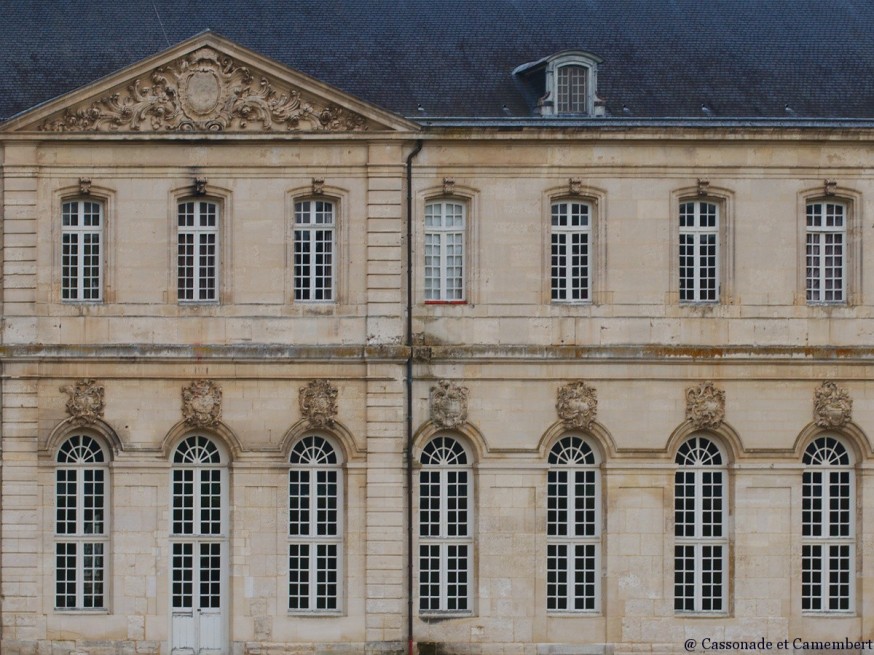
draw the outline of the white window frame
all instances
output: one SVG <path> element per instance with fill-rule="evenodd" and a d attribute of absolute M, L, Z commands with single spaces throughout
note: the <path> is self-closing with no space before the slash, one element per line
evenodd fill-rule
<path fill-rule="evenodd" d="M 56 457 L 55 484 L 55 547 L 54 551 L 55 573 L 54 603 L 56 611 L 105 611 L 108 606 L 108 596 L 110 587 L 109 568 L 109 497 L 110 483 L 107 451 L 99 440 L 90 435 L 77 433 L 69 436 L 62 442 Z M 96 513 L 91 521 L 84 520 L 88 509 Z M 60 593 L 62 585 L 72 586 L 72 592 Z M 62 556 L 68 560 L 63 568 L 59 566 Z M 72 510 L 72 520 L 64 510 Z M 91 593 L 88 593 L 89 579 L 92 584 Z M 66 526 L 72 522 L 72 531 Z M 62 571 L 67 573 L 62 581 Z M 72 595 L 72 604 L 67 600 Z"/>
<path fill-rule="evenodd" d="M 429 199 L 425 204 L 423 261 L 424 277 L 424 299 L 426 303 L 466 303 L 466 275 L 468 204 L 462 199 Z M 449 252 L 453 249 L 460 252 Z"/>
<path fill-rule="evenodd" d="M 849 203 L 838 199 L 809 199 L 805 206 L 805 291 L 807 303 L 813 305 L 846 304 L 848 299 L 847 286 L 849 277 L 848 270 L 850 250 L 848 241 L 850 213 Z M 829 219 L 835 222 L 838 217 L 841 225 L 833 224 L 828 226 Z M 831 260 L 835 257 L 839 259 L 838 264 Z M 839 254 L 833 249 L 839 249 Z M 835 274 L 835 268 L 840 270 Z"/>
<path fill-rule="evenodd" d="M 814 439 L 807 447 L 803 456 L 802 497 L 802 612 L 813 614 L 851 614 L 855 612 L 856 542 L 856 530 L 855 473 L 850 452 L 840 440 L 831 435 L 823 434 Z M 842 590 L 835 594 L 836 585 Z M 841 493 L 832 495 L 837 488 Z"/>
<path fill-rule="evenodd" d="M 105 203 L 98 199 L 86 198 L 74 198 L 61 201 L 61 298 L 63 302 L 77 303 L 82 302 L 99 303 L 103 301 L 105 258 Z M 86 221 L 93 222 L 96 215 L 97 225 L 86 225 Z"/>
<path fill-rule="evenodd" d="M 336 250 L 337 204 L 333 199 L 306 198 L 294 201 L 293 248 L 293 285 L 295 302 L 334 302 L 336 293 L 336 269 L 337 261 Z M 303 246 L 308 246 L 308 252 L 303 252 Z M 317 252 L 318 247 L 322 247 L 322 252 Z"/>
<path fill-rule="evenodd" d="M 325 436 L 312 434 L 302 437 L 293 445 L 289 458 L 287 531 L 288 545 L 288 568 L 287 607 L 290 614 L 336 614 L 342 611 L 344 536 L 344 478 L 339 449 Z M 304 569 L 292 567 L 293 560 L 305 557 Z M 323 511 L 334 511 L 334 518 L 319 516 Z M 295 579 L 295 571 L 304 571 L 303 581 Z M 335 494 L 325 493 L 326 485 L 334 485 Z M 307 494 L 293 493 L 303 487 Z M 308 588 L 303 593 L 297 585 L 304 585 Z M 333 567 L 326 562 L 333 559 Z"/>
<path fill-rule="evenodd" d="M 563 613 L 586 614 L 599 613 L 601 609 L 602 493 L 599 456 L 588 440 L 578 435 L 565 435 L 552 447 L 548 456 L 547 491 L 547 584 L 546 597 L 548 613 Z M 576 520 L 581 514 L 585 518 L 581 521 Z M 583 583 L 578 582 L 580 575 L 584 577 Z"/>
<path fill-rule="evenodd" d="M 180 440 L 171 454 L 169 537 L 170 552 L 169 591 L 173 644 L 191 638 L 193 633 L 183 630 L 178 633 L 177 614 L 188 613 L 195 617 L 193 622 L 196 642 L 205 649 L 223 644 L 227 637 L 229 548 L 228 539 L 230 494 L 226 455 L 216 439 L 203 433 L 191 433 Z M 208 616 L 215 617 L 210 624 L 214 629 L 200 632 L 200 622 Z M 218 493 L 203 493 L 204 485 L 219 483 Z M 180 493 L 180 486 L 190 482 L 191 494 Z M 176 501 L 190 496 L 190 503 Z"/>
<path fill-rule="evenodd" d="M 592 302 L 592 286 L 594 246 L 593 239 L 594 205 L 589 201 L 573 199 L 558 199 L 551 202 L 550 231 L 550 298 L 553 303 L 572 304 L 588 304 Z"/>
<path fill-rule="evenodd" d="M 219 303 L 221 280 L 221 241 L 220 232 L 222 209 L 221 203 L 214 199 L 187 198 L 178 201 L 176 206 L 177 248 L 176 268 L 177 272 L 177 299 L 180 304 Z M 193 204 L 192 225 L 181 224 L 189 214 L 186 205 Z M 190 266 L 181 262 L 183 257 L 190 259 Z M 211 247 L 212 252 L 201 252 L 202 247 Z M 211 214 L 214 218 L 213 225 L 208 225 Z M 211 275 L 204 272 L 211 270 Z"/>
<path fill-rule="evenodd" d="M 677 614 L 727 614 L 729 578 L 728 561 L 728 481 L 724 455 L 713 439 L 703 435 L 693 435 L 679 446 L 675 460 L 677 467 L 674 484 L 674 527 L 675 538 L 674 561 L 674 609 Z M 706 576 L 717 568 L 719 573 L 718 592 L 711 591 L 714 584 Z M 704 499 L 718 499 L 718 508 L 714 510 L 712 504 L 705 508 Z M 705 493 L 705 488 L 718 486 L 718 493 Z M 689 501 L 681 506 L 681 497 Z M 710 515 L 712 520 L 705 520 Z"/>
<path fill-rule="evenodd" d="M 548 58 L 545 73 L 545 87 L 547 95 L 541 106 L 541 116 L 567 116 L 572 117 L 603 116 L 603 106 L 596 106 L 598 65 L 602 60 L 594 55 L 581 51 L 574 51 L 560 53 Z M 565 90 L 561 88 L 562 70 L 568 67 L 578 67 L 583 70 L 584 88 L 581 101 L 581 106 L 570 107 L 564 95 Z"/>
<path fill-rule="evenodd" d="M 678 289 L 680 302 L 685 304 L 708 303 L 719 303 L 721 291 L 721 220 L 719 203 L 709 200 L 687 199 L 680 202 L 679 207 L 678 274 L 679 284 Z M 713 220 L 713 225 L 705 224 L 711 216 Z"/>
<path fill-rule="evenodd" d="M 417 559 L 418 565 L 418 606 L 420 615 L 455 615 L 464 616 L 473 614 L 474 565 L 473 512 L 473 471 L 467 450 L 459 440 L 450 435 L 436 435 L 423 446 L 418 480 L 418 498 L 419 502 Z M 458 513 L 463 506 L 464 519 L 454 522 L 450 520 L 450 502 Z M 464 484 L 465 494 L 450 495 L 450 488 Z M 452 562 L 463 558 L 461 567 L 451 569 Z M 425 494 L 428 487 L 436 489 L 437 494 Z M 425 499 L 436 499 L 436 508 Z M 460 574 L 453 580 L 452 573 Z M 430 581 L 424 578 L 432 573 Z"/>

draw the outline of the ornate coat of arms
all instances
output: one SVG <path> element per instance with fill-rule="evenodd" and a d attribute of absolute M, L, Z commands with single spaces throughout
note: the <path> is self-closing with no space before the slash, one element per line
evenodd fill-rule
<path fill-rule="evenodd" d="M 852 401 L 846 389 L 840 388 L 833 382 L 828 381 L 823 383 L 815 389 L 814 404 L 814 420 L 817 426 L 824 428 L 844 427 L 852 418 Z"/>
<path fill-rule="evenodd" d="M 311 426 L 317 428 L 332 426 L 338 411 L 337 403 L 338 389 L 327 380 L 322 379 L 312 381 L 307 386 L 299 388 L 299 404 L 301 413 Z"/>
<path fill-rule="evenodd" d="M 556 408 L 559 418 L 567 428 L 588 429 L 595 419 L 597 411 L 597 393 L 595 389 L 587 385 L 582 380 L 559 387 L 557 397 Z"/>
<path fill-rule="evenodd" d="M 469 390 L 449 380 L 440 380 L 437 385 L 431 388 L 430 397 L 430 416 L 432 421 L 441 428 L 454 429 L 464 424 L 467 420 Z"/>
<path fill-rule="evenodd" d="M 197 380 L 182 389 L 182 414 L 186 424 L 197 427 L 207 427 L 215 425 L 221 420 L 222 391 L 220 387 L 210 380 Z"/>
<path fill-rule="evenodd" d="M 714 429 L 720 426 L 725 416 L 725 392 L 715 386 L 713 382 L 707 381 L 686 389 L 686 417 L 695 428 L 702 429 L 708 428 Z"/>
<path fill-rule="evenodd" d="M 66 405 L 66 410 L 76 424 L 81 425 L 91 424 L 103 417 L 105 405 L 104 394 L 104 387 L 96 383 L 95 379 L 81 379 L 73 385 L 66 385 L 59 389 L 69 395 Z"/>

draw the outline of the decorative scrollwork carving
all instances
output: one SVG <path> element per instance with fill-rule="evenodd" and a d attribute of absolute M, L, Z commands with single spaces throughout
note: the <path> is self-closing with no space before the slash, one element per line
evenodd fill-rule
<path fill-rule="evenodd" d="M 717 429 L 725 418 L 725 392 L 715 386 L 713 382 L 707 381 L 701 383 L 695 387 L 686 388 L 686 417 L 696 429 Z"/>
<path fill-rule="evenodd" d="M 338 412 L 337 400 L 338 392 L 336 387 L 326 380 L 321 379 L 312 381 L 306 386 L 299 388 L 299 404 L 301 413 L 311 426 L 317 428 L 332 427 Z"/>
<path fill-rule="evenodd" d="M 103 417 L 105 408 L 104 387 L 92 379 L 80 379 L 73 385 L 67 385 L 60 387 L 60 391 L 67 393 L 69 397 L 66 406 L 66 410 L 75 424 L 80 425 L 92 424 Z"/>
<path fill-rule="evenodd" d="M 182 412 L 185 423 L 195 427 L 208 427 L 216 425 L 221 420 L 222 406 L 222 388 L 210 380 L 197 380 L 182 389 Z"/>
<path fill-rule="evenodd" d="M 824 179 L 824 196 L 832 196 L 836 195 L 837 191 L 837 181 L 833 179 Z"/>
<path fill-rule="evenodd" d="M 698 178 L 697 183 L 697 195 L 703 197 L 709 195 L 710 180 L 706 178 Z"/>
<path fill-rule="evenodd" d="M 455 182 L 454 178 L 448 177 L 443 177 L 443 195 L 453 195 L 455 192 Z"/>
<path fill-rule="evenodd" d="M 92 181 L 89 177 L 79 177 L 79 184 L 80 194 L 85 195 L 90 195 L 91 191 Z"/>
<path fill-rule="evenodd" d="M 468 388 L 459 385 L 452 381 L 446 380 L 441 380 L 430 390 L 430 412 L 431 420 L 439 427 L 447 429 L 453 429 L 462 425 L 467 421 L 468 411 L 468 400 L 469 392 Z"/>
<path fill-rule="evenodd" d="M 582 381 L 577 381 L 560 387 L 557 396 L 556 408 L 558 415 L 562 422 L 567 428 L 588 429 L 596 418 L 597 408 L 597 393 L 595 389 L 587 385 Z"/>
<path fill-rule="evenodd" d="M 845 426 L 852 419 L 852 399 L 846 389 L 838 387 L 834 382 L 826 381 L 816 388 L 814 398 L 814 420 L 817 426 L 824 428 L 836 428 Z"/>
<path fill-rule="evenodd" d="M 192 131 L 196 132 L 261 130 L 312 131 L 362 131 L 369 128 L 365 117 L 334 104 L 324 103 L 294 87 L 277 88 L 265 75 L 257 76 L 249 68 L 240 65 L 232 58 L 207 47 L 201 47 L 187 56 L 153 70 L 149 77 L 136 79 L 126 89 L 68 109 L 44 121 L 38 129 L 50 132 L 151 131 Z"/>

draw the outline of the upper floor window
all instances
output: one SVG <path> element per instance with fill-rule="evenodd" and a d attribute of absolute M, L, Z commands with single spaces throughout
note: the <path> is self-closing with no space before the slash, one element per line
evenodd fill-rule
<path fill-rule="evenodd" d="M 723 612 L 726 608 L 727 568 L 726 489 L 725 471 L 722 453 L 712 440 L 701 436 L 693 436 L 681 444 L 675 459 L 678 468 L 675 474 L 674 498 L 675 512 L 674 605 L 677 612 Z"/>
<path fill-rule="evenodd" d="M 846 299 L 847 261 L 847 205 L 837 202 L 815 201 L 807 203 L 806 210 L 806 297 L 808 303 L 845 303 Z"/>
<path fill-rule="evenodd" d="M 294 250 L 294 300 L 299 301 L 334 301 L 334 271 L 336 216 L 334 202 L 319 200 L 306 200 L 295 202 Z"/>
<path fill-rule="evenodd" d="M 802 610 L 815 612 L 852 611 L 854 607 L 855 553 L 855 522 L 854 477 L 849 452 L 838 440 L 829 436 L 822 436 L 813 441 L 805 450 L 803 458 L 804 468 L 802 486 Z"/>
<path fill-rule="evenodd" d="M 311 435 L 303 438 L 293 446 L 290 457 L 289 483 L 288 546 L 289 581 L 288 606 L 291 611 L 335 611 L 339 610 L 340 568 L 342 557 L 342 475 L 336 450 L 323 436 Z"/>
<path fill-rule="evenodd" d="M 437 201 L 427 203 L 425 207 L 425 224 L 424 263 L 425 301 L 461 302 L 465 300 L 464 291 L 466 211 L 466 205 L 457 201 Z"/>
<path fill-rule="evenodd" d="M 419 473 L 419 606 L 422 613 L 439 612 L 468 613 L 471 609 L 470 600 L 473 550 L 471 509 L 472 487 L 471 472 L 467 453 L 458 440 L 448 436 L 438 436 L 426 443 L 421 456 L 422 467 Z"/>
<path fill-rule="evenodd" d="M 596 611 L 600 609 L 601 530 L 601 490 L 597 456 L 589 444 L 579 436 L 566 436 L 556 443 L 549 453 L 547 529 L 547 610 L 552 611 Z"/>
<path fill-rule="evenodd" d="M 585 202 L 569 201 L 560 201 L 552 204 L 551 219 L 551 299 L 555 302 L 591 302 L 592 212 L 591 205 Z"/>
<path fill-rule="evenodd" d="M 188 200 L 178 204 L 177 297 L 180 302 L 214 302 L 218 300 L 219 261 L 219 207 L 215 202 L 202 200 Z"/>
<path fill-rule="evenodd" d="M 719 206 L 713 202 L 697 201 L 680 202 L 679 211 L 679 290 L 681 302 L 718 302 L 720 282 L 719 275 L 720 264 L 719 231 Z"/>
<path fill-rule="evenodd" d="M 87 435 L 73 435 L 63 442 L 58 452 L 57 459 L 55 496 L 56 506 L 55 532 L 56 536 L 55 605 L 57 609 L 98 609 L 106 607 L 106 574 L 108 545 L 106 519 L 108 474 L 104 450 L 95 439 Z"/>
<path fill-rule="evenodd" d="M 104 226 L 103 205 L 99 202 L 91 200 L 73 200 L 62 203 L 62 229 L 61 296 L 64 301 L 98 301 L 102 300 L 103 274 L 103 230 Z"/>

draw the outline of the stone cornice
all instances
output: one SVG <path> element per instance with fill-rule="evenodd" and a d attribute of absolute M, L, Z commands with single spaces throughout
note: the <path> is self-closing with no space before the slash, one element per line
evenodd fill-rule
<path fill-rule="evenodd" d="M 666 364 L 675 363 L 718 362 L 733 363 L 754 361 L 792 364 L 824 362 L 874 364 L 874 346 L 813 346 L 809 347 L 740 345 L 734 346 L 670 346 L 652 345 L 561 346 L 533 345 L 431 345 L 417 348 L 427 348 L 428 357 L 419 359 L 433 364 L 460 361 L 496 362 L 539 361 L 606 363 L 632 362 Z M 202 360 L 268 363 L 287 363 L 291 361 L 362 362 L 371 361 L 402 362 L 408 358 L 409 348 L 396 344 L 373 345 L 295 345 L 273 344 L 190 345 L 182 344 L 44 345 L 0 345 L 0 362 L 61 360 L 176 361 L 198 362 Z"/>

